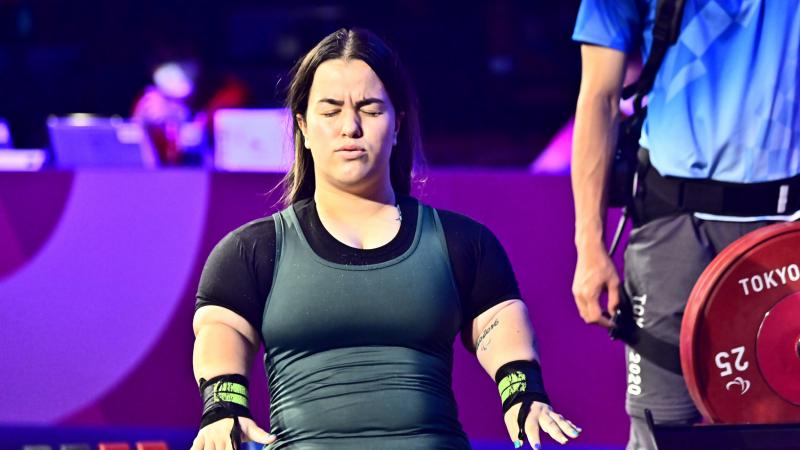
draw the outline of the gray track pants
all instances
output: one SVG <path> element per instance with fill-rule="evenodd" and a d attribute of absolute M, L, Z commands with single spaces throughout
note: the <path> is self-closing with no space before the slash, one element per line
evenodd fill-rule
<path fill-rule="evenodd" d="M 699 220 L 689 213 L 654 220 L 632 231 L 625 253 L 624 288 L 633 306 L 633 315 L 637 325 L 659 340 L 674 345 L 674 351 L 678 352 L 681 321 L 688 297 L 696 281 L 709 262 L 726 246 L 741 236 L 770 222 L 753 222 L 743 223 Z M 626 347 L 627 385 L 626 410 L 631 418 L 631 430 L 627 450 L 650 450 L 655 448 L 644 419 L 644 409 L 651 409 L 656 423 L 693 423 L 700 419 L 681 375 L 660 366 L 631 348 Z"/>

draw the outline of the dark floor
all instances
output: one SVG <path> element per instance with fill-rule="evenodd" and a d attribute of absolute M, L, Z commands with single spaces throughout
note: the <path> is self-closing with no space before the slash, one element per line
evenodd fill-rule
<path fill-rule="evenodd" d="M 191 429 L 125 428 L 89 428 L 21 426 L 0 426 L 0 450 L 22 450 L 23 446 L 34 445 L 42 445 L 49 446 L 54 450 L 59 450 L 64 445 L 84 444 L 95 450 L 99 442 L 127 442 L 134 448 L 137 441 L 165 441 L 171 450 L 188 450 L 197 430 Z M 573 444 L 562 446 L 550 441 L 543 445 L 543 449 L 596 450 L 621 450 L 621 447 L 598 446 L 589 446 L 577 444 Z M 513 449 L 513 444 L 508 441 L 472 441 L 473 450 L 498 450 Z M 261 450 L 260 445 L 246 445 L 245 450 Z"/>

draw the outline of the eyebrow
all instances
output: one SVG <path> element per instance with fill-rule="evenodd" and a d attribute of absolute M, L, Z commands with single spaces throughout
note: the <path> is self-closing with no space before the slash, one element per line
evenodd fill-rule
<path fill-rule="evenodd" d="M 384 101 L 378 98 L 367 98 L 356 102 L 355 107 L 359 109 L 365 106 L 377 103 L 382 104 L 386 103 Z M 318 103 L 325 103 L 340 107 L 344 105 L 344 101 L 331 98 L 323 98 L 318 101 Z"/>

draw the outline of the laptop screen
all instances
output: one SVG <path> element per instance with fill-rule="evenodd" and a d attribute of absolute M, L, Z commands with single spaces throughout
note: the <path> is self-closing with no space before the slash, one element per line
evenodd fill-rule
<path fill-rule="evenodd" d="M 151 168 L 157 166 L 157 158 L 148 138 L 140 124 L 118 118 L 104 118 L 80 116 L 72 116 L 64 118 L 50 117 L 48 124 L 55 166 L 62 168 L 91 167 L 140 167 Z"/>
<path fill-rule="evenodd" d="M 227 171 L 286 172 L 291 166 L 293 159 L 293 147 L 291 133 L 291 116 L 288 109 L 219 109 L 214 116 L 215 149 L 214 154 L 214 165 L 216 169 Z"/>

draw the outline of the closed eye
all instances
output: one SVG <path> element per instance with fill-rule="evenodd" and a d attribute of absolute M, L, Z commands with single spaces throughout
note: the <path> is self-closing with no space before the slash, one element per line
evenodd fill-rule
<path fill-rule="evenodd" d="M 339 113 L 340 110 L 332 110 L 330 111 L 326 111 L 321 113 L 322 116 L 327 117 L 332 117 Z"/>
<path fill-rule="evenodd" d="M 362 110 L 362 114 L 363 113 L 371 117 L 377 117 L 383 114 L 383 111 L 366 111 Z"/>

